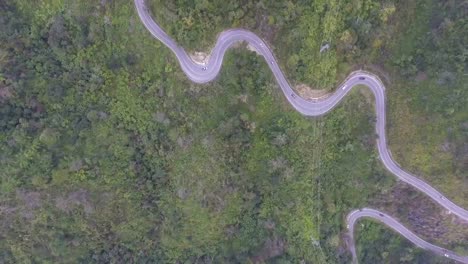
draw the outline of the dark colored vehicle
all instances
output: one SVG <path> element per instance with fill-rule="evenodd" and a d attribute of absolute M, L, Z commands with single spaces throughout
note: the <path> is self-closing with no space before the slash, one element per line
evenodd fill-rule
<path fill-rule="evenodd" d="M 365 77 L 359 77 L 359 80 L 365 80 Z"/>
<path fill-rule="evenodd" d="M 378 214 L 382 217 L 383 217 L 385 216 L 381 213 Z"/>

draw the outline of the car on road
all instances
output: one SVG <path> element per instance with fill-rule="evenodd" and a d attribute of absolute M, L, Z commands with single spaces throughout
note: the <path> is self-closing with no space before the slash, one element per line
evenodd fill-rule
<path fill-rule="evenodd" d="M 207 69 L 206 65 L 205 67 L 202 67 L 202 71 L 206 71 Z"/>
<path fill-rule="evenodd" d="M 296 95 L 293 93 L 291 93 L 291 97 L 294 98 L 296 98 Z"/>
<path fill-rule="evenodd" d="M 446 253 L 443 255 L 448 258 L 450 256 Z"/>
<path fill-rule="evenodd" d="M 384 217 L 384 214 L 380 213 L 379 214 L 380 217 Z"/>
<path fill-rule="evenodd" d="M 365 80 L 365 77 L 359 77 L 359 80 Z"/>

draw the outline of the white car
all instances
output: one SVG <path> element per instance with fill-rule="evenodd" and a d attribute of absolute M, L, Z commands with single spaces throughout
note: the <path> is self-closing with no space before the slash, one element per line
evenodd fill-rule
<path fill-rule="evenodd" d="M 342 90 L 345 90 L 347 87 L 347 85 L 344 85 L 342 88 Z"/>
<path fill-rule="evenodd" d="M 446 253 L 443 255 L 448 258 L 450 256 Z"/>

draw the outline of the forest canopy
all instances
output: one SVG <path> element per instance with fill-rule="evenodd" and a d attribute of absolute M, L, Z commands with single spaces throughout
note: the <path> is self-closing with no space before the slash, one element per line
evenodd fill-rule
<path fill-rule="evenodd" d="M 60 0 L 38 1 L 0 1 L 0 263 L 262 263 L 349 263 L 350 256 L 343 241 L 345 215 L 352 209 L 365 206 L 396 188 L 393 176 L 383 170 L 375 150 L 373 102 L 363 87 L 357 87 L 339 107 L 322 118 L 306 118 L 295 112 L 284 100 L 263 59 L 242 47 L 227 52 L 221 73 L 214 82 L 204 85 L 193 84 L 184 75 L 172 53 L 150 35 L 140 22 L 131 1 L 78 1 Z M 460 1 L 386 1 L 368 0 L 346 1 L 170 1 L 148 0 L 157 21 L 182 45 L 192 51 L 209 49 L 219 32 L 229 27 L 244 27 L 252 30 L 268 41 L 290 81 L 329 90 L 351 70 L 368 64 L 389 76 L 389 110 L 391 147 L 397 160 L 412 171 L 423 172 L 424 177 L 461 205 L 467 205 L 468 197 L 461 183 L 467 180 L 467 143 L 466 34 L 459 33 L 468 27 Z M 373 261 L 383 259 L 372 251 L 390 235 L 372 224 L 367 224 L 359 241 L 361 255 Z M 387 255 L 394 257 L 407 243 L 392 236 Z M 405 256 L 412 260 L 431 260 L 421 252 L 408 250 Z M 445 242 L 461 251 L 467 250 L 461 239 Z M 331 48 L 320 54 L 320 48 L 328 42 Z"/>

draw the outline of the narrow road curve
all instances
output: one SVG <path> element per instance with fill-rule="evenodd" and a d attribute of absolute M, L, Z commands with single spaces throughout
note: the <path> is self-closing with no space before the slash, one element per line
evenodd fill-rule
<path fill-rule="evenodd" d="M 362 208 L 364 209 L 355 210 L 348 214 L 347 219 L 347 225 L 349 232 L 349 248 L 353 256 L 353 262 L 357 264 L 357 256 L 354 243 L 354 227 L 357 221 L 361 218 L 371 218 L 383 223 L 391 228 L 395 231 L 403 236 L 417 246 L 425 250 L 429 250 L 438 255 L 442 256 L 458 261 L 462 263 L 468 263 L 468 256 L 461 256 L 454 252 L 434 245 L 422 239 L 412 232 L 407 228 L 400 223 L 395 219 L 388 215 L 382 212 L 372 209 L 366 208 Z"/>
<path fill-rule="evenodd" d="M 297 111 L 306 116 L 320 116 L 331 110 L 347 95 L 351 88 L 357 85 L 365 85 L 371 90 L 375 97 L 376 124 L 377 144 L 380 158 L 385 167 L 399 179 L 409 184 L 423 192 L 452 213 L 467 221 L 468 221 L 468 212 L 445 197 L 434 188 L 422 180 L 401 169 L 392 158 L 387 147 L 387 142 L 385 130 L 386 118 L 385 87 L 378 77 L 368 72 L 358 71 L 351 73 L 333 94 L 325 99 L 314 101 L 309 101 L 302 98 L 291 88 L 268 46 L 265 42 L 252 32 L 241 29 L 234 29 L 225 31 L 220 34 L 210 56 L 208 63 L 204 65 L 194 63 L 186 51 L 175 42 L 152 18 L 144 0 L 134 0 L 135 6 L 141 21 L 154 37 L 159 40 L 170 49 L 176 56 L 183 71 L 190 80 L 196 83 L 205 83 L 215 79 L 221 68 L 225 52 L 235 43 L 246 41 L 251 45 L 264 57 L 284 95 L 289 102 Z M 408 229 L 399 229 L 402 225 L 395 225 L 396 222 L 383 222 L 392 228 L 408 235 Z"/>

